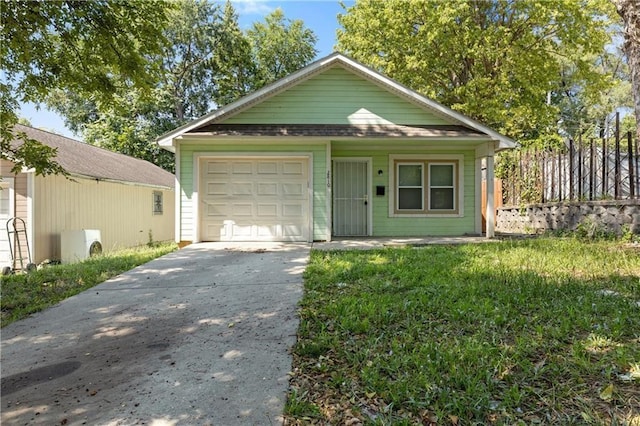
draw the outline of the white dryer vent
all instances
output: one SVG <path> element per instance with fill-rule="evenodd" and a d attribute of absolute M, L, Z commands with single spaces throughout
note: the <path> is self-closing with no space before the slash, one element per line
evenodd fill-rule
<path fill-rule="evenodd" d="M 100 230 L 84 229 L 86 230 L 70 230 L 61 232 L 61 259 L 62 263 L 72 263 L 77 262 L 98 254 L 102 253 L 101 235 Z"/>

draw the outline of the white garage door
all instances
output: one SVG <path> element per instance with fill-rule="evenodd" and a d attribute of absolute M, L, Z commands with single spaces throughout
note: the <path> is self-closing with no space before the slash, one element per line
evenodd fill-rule
<path fill-rule="evenodd" d="M 200 203 L 200 232 L 202 241 L 309 241 L 309 197 L 308 193 L 309 173 L 308 158 L 269 158 L 209 158 L 201 160 Z"/>

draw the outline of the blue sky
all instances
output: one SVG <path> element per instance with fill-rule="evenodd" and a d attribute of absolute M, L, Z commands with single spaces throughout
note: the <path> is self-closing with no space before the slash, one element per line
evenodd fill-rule
<path fill-rule="evenodd" d="M 331 53 L 336 42 L 335 35 L 338 28 L 337 15 L 344 12 L 339 0 L 287 0 L 275 1 L 253 0 L 231 0 L 239 16 L 239 23 L 242 29 L 249 29 L 254 22 L 264 20 L 264 17 L 279 7 L 283 10 L 286 19 L 301 19 L 307 27 L 314 31 L 318 39 L 316 46 L 318 53 L 317 58 L 323 57 Z M 42 106 L 39 110 L 32 104 L 24 104 L 19 115 L 28 119 L 34 127 L 41 128 L 76 139 L 80 139 L 80 135 L 75 135 L 65 127 L 62 118 Z M 352 5 L 354 1 L 342 1 L 347 7 Z M 226 2 L 215 0 L 219 3 Z"/>

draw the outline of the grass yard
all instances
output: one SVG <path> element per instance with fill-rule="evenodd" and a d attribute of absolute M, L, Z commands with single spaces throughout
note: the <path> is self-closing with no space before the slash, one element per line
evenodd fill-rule
<path fill-rule="evenodd" d="M 166 243 L 121 250 L 100 256 L 93 257 L 82 262 L 74 264 L 49 266 L 30 273 L 5 276 L 0 277 L 1 282 L 0 291 L 0 318 L 2 327 L 55 304 L 96 285 L 112 277 L 177 249 L 174 243 Z"/>
<path fill-rule="evenodd" d="M 335 252 L 313 251 L 305 276 L 305 291 L 300 310 L 301 322 L 294 354 L 294 368 L 286 410 L 286 424 L 394 425 L 433 424 L 444 425 L 495 424 L 593 424 L 640 425 L 640 251 L 638 247 L 610 241 L 584 242 L 573 238 L 545 238 L 484 244 Z"/>

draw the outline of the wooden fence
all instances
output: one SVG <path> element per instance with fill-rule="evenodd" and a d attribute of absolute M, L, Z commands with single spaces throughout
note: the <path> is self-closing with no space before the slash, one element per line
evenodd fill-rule
<path fill-rule="evenodd" d="M 638 140 L 634 140 L 630 131 L 622 138 L 618 129 L 612 137 L 591 138 L 585 141 L 581 137 L 576 140 L 570 139 L 565 147 L 555 150 L 530 150 L 517 152 L 503 183 L 503 193 L 505 204 L 516 205 L 535 203 L 613 199 L 640 199 L 640 169 Z"/>

